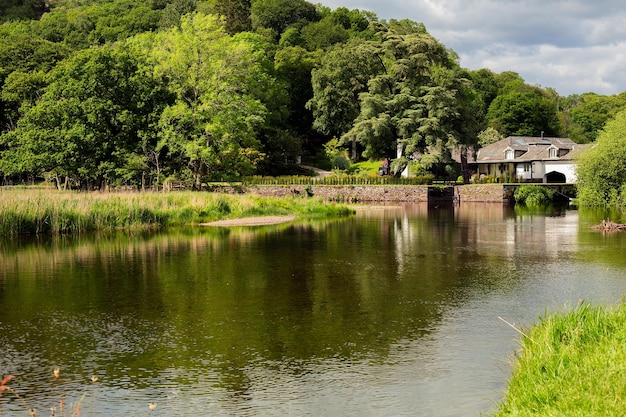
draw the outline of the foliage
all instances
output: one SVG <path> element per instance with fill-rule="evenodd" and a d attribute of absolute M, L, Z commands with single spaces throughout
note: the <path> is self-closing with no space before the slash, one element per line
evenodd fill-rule
<path fill-rule="evenodd" d="M 553 201 L 554 190 L 553 191 L 546 187 L 538 185 L 522 185 L 516 189 L 514 193 L 514 198 L 516 203 L 523 204 L 529 207 L 536 207 L 548 205 Z"/>
<path fill-rule="evenodd" d="M 308 50 L 313 51 L 319 49 L 326 49 L 336 44 L 345 43 L 349 38 L 349 32 L 341 25 L 336 24 L 333 18 L 329 16 L 317 22 L 313 22 L 302 28 L 301 33 L 302 39 Z"/>
<path fill-rule="evenodd" d="M 180 27 L 157 35 L 153 48 L 156 72 L 168 80 L 169 89 L 176 97 L 175 103 L 165 108 L 160 119 L 160 146 L 168 148 L 170 153 L 179 155 L 187 161 L 193 173 L 195 187 L 199 188 L 203 176 L 211 176 L 218 172 L 221 177 L 231 178 L 251 173 L 255 165 L 263 157 L 256 133 L 264 121 L 267 110 L 256 93 L 270 87 L 273 80 L 262 65 L 263 55 L 247 37 L 230 37 L 222 29 L 215 17 L 196 14 L 183 19 Z"/>
<path fill-rule="evenodd" d="M 42 14 L 49 10 L 48 2 L 41 0 L 5 0 L 0 3 L 0 23 L 8 21 L 22 20 L 35 19 L 41 17 Z"/>
<path fill-rule="evenodd" d="M 350 166 L 350 160 L 345 155 L 341 154 L 339 154 L 334 157 L 332 161 L 332 168 L 335 169 L 344 171 L 348 169 Z"/>
<path fill-rule="evenodd" d="M 504 138 L 496 129 L 489 127 L 483 131 L 478 134 L 478 144 L 482 147 L 484 147 L 497 142 Z"/>
<path fill-rule="evenodd" d="M 266 28 L 272 30 L 274 34 L 278 37 L 291 25 L 299 23 L 318 21 L 320 18 L 314 5 L 304 0 L 254 0 L 251 5 L 251 12 L 250 16 L 253 29 Z"/>
<path fill-rule="evenodd" d="M 334 10 L 305 0 L 91 0 L 42 2 L 38 0 L 8 0 L 1 4 L 0 47 L 0 175 L 7 182 L 51 178 L 67 184 L 157 186 L 167 177 L 194 177 L 196 184 L 208 178 L 233 178 L 254 173 L 288 173 L 294 161 L 323 153 L 323 144 L 333 137 L 340 138 L 352 161 L 396 157 L 399 143 L 405 154 L 393 165 L 399 168 L 433 154 L 439 155 L 434 169 L 444 172 L 443 164 L 452 164 L 451 153 L 460 155 L 462 176 L 469 181 L 468 157 L 488 125 L 503 135 L 567 135 L 577 142 L 593 142 L 605 122 L 626 106 L 626 93 L 607 97 L 591 93 L 561 97 L 552 89 L 530 86 L 515 72 L 494 73 L 488 69 L 468 70 L 460 68 L 457 55 L 431 36 L 423 24 L 406 19 L 382 21 L 372 12 L 341 7 Z M 94 64 L 107 53 L 120 62 Z M 81 62 L 93 62 L 84 69 L 69 69 Z"/>
<path fill-rule="evenodd" d="M 565 118 L 567 118 L 567 126 L 574 137 L 573 139 L 580 143 L 589 143 L 595 141 L 599 133 L 602 129 L 607 121 L 614 117 L 618 112 L 626 107 L 626 93 L 614 96 L 603 96 L 592 93 L 588 93 L 578 96 L 572 97 L 567 101 L 563 112 L 564 124 L 566 123 Z"/>
<path fill-rule="evenodd" d="M 310 52 L 300 46 L 287 46 L 276 52 L 274 59 L 275 70 L 277 79 L 279 79 L 287 96 L 287 101 L 286 106 L 289 110 L 286 126 L 299 134 L 304 135 L 308 132 L 313 121 L 310 113 L 306 110 L 305 106 L 307 102 L 313 95 L 310 79 L 311 79 L 311 72 L 318 62 L 319 58 L 319 54 L 315 52 Z"/>
<path fill-rule="evenodd" d="M 529 91 L 511 91 L 505 94 L 498 95 L 490 105 L 487 116 L 489 120 L 489 124 L 505 136 L 513 135 L 516 136 L 538 136 L 543 132 L 549 136 L 554 136 L 558 134 L 558 129 L 555 125 L 556 117 L 556 109 L 552 102 L 540 91 L 536 90 Z"/>
<path fill-rule="evenodd" d="M 578 180 L 577 185 L 579 204 L 587 206 L 623 206 L 626 202 L 626 110 L 623 110 L 607 123 L 603 130 L 599 134 L 595 144 L 586 150 L 579 159 L 577 172 Z"/>
<path fill-rule="evenodd" d="M 49 84 L 41 98 L 34 106 L 28 107 L 16 130 L 5 136 L 5 142 L 11 145 L 9 149 L 3 152 L 0 161 L 0 171 L 8 174 L 24 172 L 50 172 L 57 178 L 66 176 L 86 187 L 90 184 L 99 187 L 122 177 L 140 175 L 147 170 L 147 156 L 140 147 L 149 147 L 149 140 L 154 137 L 155 112 L 167 102 L 167 98 L 161 86 L 141 66 L 141 57 L 126 48 L 107 47 L 83 50 L 57 66 L 49 75 Z"/>
<path fill-rule="evenodd" d="M 404 155 L 411 157 L 416 152 L 425 153 L 429 147 L 445 147 L 451 133 L 451 122 L 457 115 L 454 73 L 456 64 L 446 48 L 430 35 L 417 30 L 405 35 L 391 31 L 381 33 L 383 40 L 376 54 L 381 70 L 368 81 L 368 91 L 360 94 L 361 110 L 352 128 L 342 138 L 345 142 L 355 141 L 366 147 L 363 156 L 370 158 L 395 156 L 398 144 L 404 145 Z"/>
<path fill-rule="evenodd" d="M 360 112 L 359 94 L 366 92 L 369 80 L 382 70 L 377 48 L 374 43 L 355 39 L 339 47 L 333 49 L 323 56 L 320 66 L 312 70 L 311 79 L 313 87 L 313 96 L 306 106 L 312 111 L 314 117 L 313 128 L 324 134 L 340 137 L 349 131 Z"/>
<path fill-rule="evenodd" d="M 622 376 L 626 370 L 626 329 L 623 325 L 626 319 L 626 304 L 622 303 L 612 308 L 594 307 L 584 302 L 572 311 L 544 316 L 531 330 L 523 333 L 521 353 L 517 361 L 504 399 L 499 405 L 495 417 L 527 415 L 590 416 L 622 415 L 623 411 L 623 399 L 626 395 L 626 389 Z"/>

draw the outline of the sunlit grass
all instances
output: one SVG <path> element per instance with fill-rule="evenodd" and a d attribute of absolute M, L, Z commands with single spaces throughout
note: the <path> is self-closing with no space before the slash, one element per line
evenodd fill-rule
<path fill-rule="evenodd" d="M 626 374 L 626 302 L 611 308 L 595 307 L 582 302 L 575 310 L 566 313 L 549 315 L 543 318 L 524 338 L 520 355 L 516 364 L 506 395 L 495 416 L 622 416 L 626 407 L 626 384 L 624 378 Z"/>
<path fill-rule="evenodd" d="M 177 192 L 165 193 L 83 193 L 66 191 L 17 189 L 3 188 L 0 192 L 0 235 L 80 233 L 93 230 L 151 228 L 194 224 L 229 218 L 289 214 L 301 217 L 318 217 L 347 214 L 352 211 L 348 207 L 324 202 L 320 199 L 296 197 L 278 198 L 212 193 Z"/>

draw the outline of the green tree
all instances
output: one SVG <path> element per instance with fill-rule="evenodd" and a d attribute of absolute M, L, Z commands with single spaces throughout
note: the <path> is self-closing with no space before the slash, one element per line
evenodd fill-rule
<path fill-rule="evenodd" d="M 32 25 L 32 32 L 38 36 L 50 41 L 64 44 L 74 49 L 83 49 L 93 45 L 102 44 L 106 42 L 114 42 L 147 31 L 152 31 L 157 29 L 164 11 L 159 8 L 162 6 L 150 0 L 111 0 L 107 1 L 71 1 L 55 2 L 53 10 L 43 16 L 41 20 Z"/>
<path fill-rule="evenodd" d="M 490 105 L 487 115 L 489 126 L 494 128 L 505 136 L 513 135 L 524 136 L 538 136 L 542 132 L 550 136 L 558 135 L 559 129 L 555 103 L 547 97 L 538 89 L 532 89 L 528 91 L 521 91 L 513 90 L 497 96 Z"/>
<path fill-rule="evenodd" d="M 319 53 L 309 52 L 303 48 L 297 46 L 284 48 L 278 51 L 275 56 L 275 68 L 277 76 L 283 82 L 287 89 L 289 115 L 288 123 L 289 128 L 302 134 L 310 132 L 311 126 L 313 121 L 311 113 L 306 107 L 307 101 L 313 96 L 313 92 L 311 84 L 311 72 L 319 61 Z"/>
<path fill-rule="evenodd" d="M 359 142 L 365 147 L 364 156 L 371 158 L 394 157 L 399 144 L 404 150 L 403 161 L 407 161 L 415 155 L 427 153 L 434 148 L 444 150 L 448 144 L 453 127 L 452 122 L 458 115 L 456 104 L 455 76 L 457 64 L 446 48 L 418 26 L 404 24 L 398 26 L 408 35 L 400 35 L 390 30 L 384 33 L 378 56 L 382 71 L 368 81 L 368 91 L 360 95 L 361 108 L 360 113 L 353 126 L 342 138 L 346 143 L 352 140 Z M 403 168 L 402 159 L 391 166 L 396 172 Z"/>
<path fill-rule="evenodd" d="M 626 107 L 626 93 L 612 96 L 604 96 L 592 93 L 585 93 L 580 96 L 578 101 L 573 106 L 568 109 L 571 123 L 575 127 L 582 131 L 582 136 L 581 141 L 587 143 L 593 142 L 607 121 L 616 115 L 615 114 Z"/>
<path fill-rule="evenodd" d="M 366 42 L 354 39 L 344 45 L 338 46 L 324 55 L 320 66 L 312 71 L 312 78 L 313 96 L 307 104 L 314 117 L 313 128 L 327 136 L 341 137 L 351 129 L 360 112 L 360 94 L 367 91 L 369 80 L 384 70 L 383 64 L 379 58 L 379 48 L 372 42 Z M 357 159 L 356 141 L 352 142 L 352 158 Z"/>
<path fill-rule="evenodd" d="M 334 10 L 330 13 L 330 16 L 335 23 L 344 27 L 345 29 L 350 31 L 355 34 L 368 30 L 370 20 L 372 20 L 373 16 L 356 9 L 350 10 L 344 7 L 341 7 Z"/>
<path fill-rule="evenodd" d="M 269 87 L 273 81 L 263 64 L 263 53 L 244 37 L 232 37 L 227 34 L 216 17 L 196 14 L 183 17 L 181 26 L 159 34 L 153 47 L 157 73 L 167 79 L 171 91 L 176 97 L 176 101 L 164 110 L 159 124 L 161 143 L 171 153 L 180 155 L 187 163 L 193 175 L 195 188 L 200 188 L 203 176 L 232 178 L 250 173 L 262 156 L 257 135 L 258 130 L 263 124 L 267 111 L 266 107 L 255 93 Z"/>
<path fill-rule="evenodd" d="M 48 2 L 41 0 L 3 0 L 0 4 L 0 23 L 9 21 L 20 20 L 39 19 L 43 13 L 49 10 Z"/>
<path fill-rule="evenodd" d="M 163 11 L 162 18 L 161 17 L 160 27 L 167 28 L 178 26 L 180 23 L 182 16 L 196 11 L 197 7 L 197 0 L 174 0 L 167 3 Z"/>
<path fill-rule="evenodd" d="M 485 147 L 501 140 L 504 138 L 496 129 L 490 127 L 478 133 L 478 145 L 481 147 Z"/>
<path fill-rule="evenodd" d="M 450 119 L 451 127 L 446 147 L 452 152 L 458 152 L 461 165 L 461 173 L 465 183 L 469 183 L 471 175 L 469 167 L 469 162 L 470 154 L 476 151 L 479 145 L 479 135 L 485 126 L 486 107 L 484 101 L 484 95 L 482 91 L 476 89 L 469 72 L 457 67 L 449 83 L 448 87 L 456 92 L 456 100 L 457 116 Z M 452 157 L 446 153 L 443 162 L 450 171 L 452 161 Z"/>
<path fill-rule="evenodd" d="M 39 38 L 29 31 L 30 25 L 25 23 L 13 23 L 0 26 L 0 35 L 5 41 L 0 44 L 0 132 L 15 128 L 20 115 L 19 108 L 26 101 L 31 101 L 39 95 L 39 91 L 43 85 L 42 76 L 49 71 L 60 61 L 70 54 L 69 49 L 63 45 Z"/>
<path fill-rule="evenodd" d="M 251 6 L 251 18 L 252 28 L 256 30 L 261 28 L 272 29 L 277 39 L 290 25 L 298 23 L 303 24 L 320 20 L 320 17 L 314 5 L 304 0 L 253 0 Z"/>
<path fill-rule="evenodd" d="M 0 93 L 0 98 L 4 106 L 4 114 L 6 126 L 6 130 L 13 130 L 17 125 L 18 121 L 21 116 L 20 108 L 35 104 L 40 97 L 46 84 L 46 79 L 44 71 L 23 72 L 21 71 L 13 71 L 7 78 Z"/>
<path fill-rule="evenodd" d="M 143 142 L 155 137 L 154 127 L 162 106 L 168 102 L 163 88 L 153 79 L 152 74 L 139 64 L 141 58 L 124 48 L 103 47 L 81 51 L 61 63 L 49 73 L 45 92 L 36 104 L 27 108 L 15 131 L 8 133 L 3 139 L 5 149 L 1 156 L 0 172 L 10 175 L 22 174 L 39 175 L 46 173 L 56 178 L 59 185 L 62 176 L 81 184 L 83 188 L 101 187 L 127 179 L 137 180 L 147 169 L 147 156 L 141 154 Z M 143 160 L 144 164 L 138 164 L 137 160 Z"/>
<path fill-rule="evenodd" d="M 316 22 L 310 23 L 302 28 L 301 33 L 302 38 L 308 50 L 313 51 L 319 49 L 326 49 L 333 45 L 346 42 L 349 38 L 349 32 L 341 25 L 335 23 L 331 16 Z"/>
<path fill-rule="evenodd" d="M 626 110 L 622 110 L 614 118 L 607 122 L 603 130 L 601 130 L 594 145 L 587 149 L 579 159 L 577 173 L 578 178 L 577 187 L 580 204 L 590 206 L 624 206 L 626 202 Z"/>
<path fill-rule="evenodd" d="M 205 7 L 199 5 L 198 11 L 208 14 L 214 13 L 219 15 L 225 19 L 226 30 L 230 35 L 237 33 L 251 30 L 251 22 L 250 18 L 251 8 L 251 0 L 211 0 Z"/>
<path fill-rule="evenodd" d="M 475 89 L 481 97 L 484 107 L 481 111 L 485 116 L 488 109 L 493 100 L 498 96 L 499 88 L 496 80 L 496 76 L 490 69 L 479 69 L 481 70 L 469 71 L 469 77 L 471 80 Z"/>

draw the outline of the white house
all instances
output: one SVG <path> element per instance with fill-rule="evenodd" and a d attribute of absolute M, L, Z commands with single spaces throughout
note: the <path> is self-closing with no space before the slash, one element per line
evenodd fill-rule
<path fill-rule="evenodd" d="M 477 171 L 480 176 L 488 175 L 507 178 L 517 181 L 551 183 L 573 183 L 577 181 L 575 159 L 587 146 L 575 143 L 568 138 L 542 137 L 529 137 L 511 136 L 478 150 L 476 157 Z"/>

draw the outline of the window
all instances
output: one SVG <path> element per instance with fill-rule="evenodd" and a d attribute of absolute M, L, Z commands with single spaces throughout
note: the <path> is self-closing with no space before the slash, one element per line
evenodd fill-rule
<path fill-rule="evenodd" d="M 557 158 L 558 154 L 558 149 L 556 148 L 549 148 L 549 158 Z"/>
<path fill-rule="evenodd" d="M 514 151 L 510 149 L 506 149 L 508 150 L 505 150 L 505 159 L 510 160 L 510 159 L 514 159 Z"/>
<path fill-rule="evenodd" d="M 531 172 L 531 164 L 529 163 L 525 163 L 523 167 L 525 173 Z"/>

